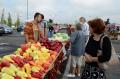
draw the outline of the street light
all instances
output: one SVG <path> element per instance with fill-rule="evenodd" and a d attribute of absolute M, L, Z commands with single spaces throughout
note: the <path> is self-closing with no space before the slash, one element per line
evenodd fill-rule
<path fill-rule="evenodd" d="M 27 1 L 27 21 L 28 19 L 28 0 Z"/>

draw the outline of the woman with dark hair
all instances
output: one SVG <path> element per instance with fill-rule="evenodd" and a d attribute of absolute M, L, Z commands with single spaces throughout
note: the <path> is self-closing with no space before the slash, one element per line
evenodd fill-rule
<path fill-rule="evenodd" d="M 72 69 L 71 67 L 72 71 L 69 75 L 68 73 L 68 77 L 75 77 L 75 74 L 77 74 L 77 76 L 80 76 L 80 70 L 81 62 L 81 58 L 79 58 L 83 55 L 85 46 L 85 42 L 84 38 L 85 38 L 83 31 L 81 29 L 81 24 L 77 24 L 76 27 L 76 28 L 75 32 L 72 32 L 70 40 L 71 44 L 71 63 Z"/>
<path fill-rule="evenodd" d="M 103 20 L 99 18 L 97 18 L 92 20 L 91 20 L 87 23 L 89 23 L 91 35 L 85 49 L 85 67 L 82 74 L 81 79 L 106 79 L 105 72 L 104 73 L 104 68 L 101 68 L 103 67 L 99 65 L 102 63 L 104 63 L 110 60 L 111 54 L 111 42 L 109 38 L 110 37 L 107 37 L 104 33 L 105 29 L 105 25 Z M 101 40 L 103 39 L 102 46 L 101 44 Z M 99 52 L 100 51 L 102 52 Z"/>

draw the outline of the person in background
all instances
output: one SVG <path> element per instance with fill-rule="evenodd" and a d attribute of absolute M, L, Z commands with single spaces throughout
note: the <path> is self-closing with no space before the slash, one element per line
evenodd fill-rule
<path fill-rule="evenodd" d="M 47 26 L 46 28 L 47 25 L 44 19 L 44 15 L 42 13 L 41 15 L 41 19 L 39 25 L 40 31 L 42 32 L 44 37 L 47 37 Z"/>
<path fill-rule="evenodd" d="M 60 27 L 58 24 L 56 24 L 53 26 L 54 30 L 54 34 L 55 34 L 59 31 Z"/>
<path fill-rule="evenodd" d="M 106 22 L 105 20 L 105 22 L 106 27 L 109 23 L 110 25 L 110 19 L 108 18 Z"/>
<path fill-rule="evenodd" d="M 68 24 L 67 27 L 67 33 L 70 37 L 71 33 L 71 24 Z"/>
<path fill-rule="evenodd" d="M 49 25 L 48 30 L 49 30 L 48 34 L 49 32 L 48 36 L 50 39 L 53 35 L 54 31 L 54 29 L 52 25 Z"/>
<path fill-rule="evenodd" d="M 87 42 L 89 38 L 89 27 L 88 23 L 87 23 L 85 18 L 83 17 L 82 17 L 78 20 L 80 20 L 80 24 L 82 24 L 82 31 L 84 32 L 85 36 L 85 41 Z"/>
<path fill-rule="evenodd" d="M 80 77 L 80 72 L 81 62 L 81 58 L 79 58 L 83 55 L 84 51 L 85 43 L 85 39 L 84 41 L 85 36 L 81 28 L 81 24 L 76 24 L 76 28 L 75 26 L 76 30 L 72 32 L 70 39 L 71 45 L 71 61 L 72 69 L 71 67 L 72 71 L 71 73 L 66 76 L 71 77 L 75 77 L 76 72 L 78 77 L 79 75 Z"/>
<path fill-rule="evenodd" d="M 24 32 L 25 40 L 26 43 L 30 42 L 34 43 L 39 41 L 41 39 L 39 38 L 43 36 L 43 35 L 41 31 L 40 32 L 39 24 L 42 19 L 42 14 L 41 14 L 38 12 L 34 14 L 34 20 L 30 22 L 27 22 L 24 28 Z"/>
<path fill-rule="evenodd" d="M 90 26 L 90 31 L 91 35 L 85 49 L 85 67 L 82 73 L 81 78 L 82 79 L 106 79 L 105 73 L 103 68 L 101 68 L 99 64 L 102 63 L 104 63 L 110 60 L 111 56 L 111 42 L 108 36 L 106 36 L 103 38 L 102 49 L 101 46 L 101 40 L 104 35 L 105 28 L 105 24 L 103 20 L 99 18 L 98 18 L 91 20 L 88 22 Z M 99 52 L 101 49 L 101 53 Z"/>

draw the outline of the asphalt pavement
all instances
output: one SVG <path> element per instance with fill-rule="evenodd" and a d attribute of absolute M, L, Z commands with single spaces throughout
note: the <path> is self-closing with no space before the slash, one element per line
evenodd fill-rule
<path fill-rule="evenodd" d="M 11 54 L 12 53 L 19 47 L 20 47 L 20 45 L 24 43 L 24 39 L 23 35 L 20 34 L 22 33 L 14 31 L 13 34 L 6 34 L 2 36 L 0 36 L 0 55 L 1 57 L 7 54 Z M 107 73 L 109 77 L 106 79 L 120 79 L 120 65 L 117 65 L 115 66 L 109 70 L 109 74 L 107 71 Z M 65 61 L 64 65 L 63 69 L 64 67 L 65 72 L 61 73 L 64 75 L 60 75 L 62 76 L 57 78 L 59 79 L 80 79 L 80 77 L 70 78 L 69 78 L 66 76 L 68 72 L 70 64 L 70 59 L 69 59 Z M 120 57 L 119 54 L 120 56 L 120 40 L 112 40 L 112 43 L 115 48 L 116 51 L 119 57 Z M 62 77 L 64 78 L 61 78 Z"/>
<path fill-rule="evenodd" d="M 1 56 L 12 53 L 19 47 L 20 47 L 20 45 L 24 43 L 24 39 L 23 35 L 20 34 L 22 33 L 15 31 L 14 30 L 13 34 L 5 34 L 2 36 L 0 36 L 0 56 Z"/>

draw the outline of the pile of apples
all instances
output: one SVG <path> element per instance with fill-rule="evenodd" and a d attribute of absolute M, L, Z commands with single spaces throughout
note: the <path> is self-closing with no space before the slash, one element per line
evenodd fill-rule
<path fill-rule="evenodd" d="M 1 57 L 0 64 L 0 79 L 43 79 L 44 74 L 49 70 L 50 66 L 52 66 L 52 64 L 56 58 L 58 54 L 56 51 L 50 50 L 46 48 L 47 47 L 40 45 L 42 44 L 38 43 L 33 44 L 30 43 L 26 44 L 22 44 L 20 49 L 19 47 L 14 53 L 14 54 L 7 55 L 2 58 Z"/>
<path fill-rule="evenodd" d="M 45 46 L 47 49 L 52 50 L 58 52 L 60 52 L 60 48 L 61 49 L 63 45 L 62 42 L 61 42 L 57 40 L 50 40 L 47 38 L 41 38 L 41 42 L 40 40 L 42 46 Z"/>

